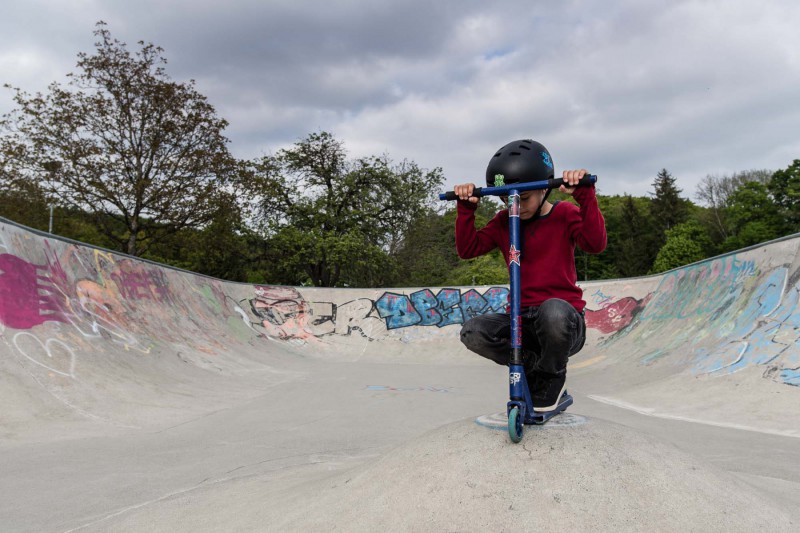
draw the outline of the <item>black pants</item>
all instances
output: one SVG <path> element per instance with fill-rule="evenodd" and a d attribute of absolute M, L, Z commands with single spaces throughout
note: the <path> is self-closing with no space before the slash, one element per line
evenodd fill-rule
<path fill-rule="evenodd" d="M 552 375 L 565 375 L 568 358 L 581 350 L 585 341 L 585 319 L 572 305 L 561 299 L 550 299 L 538 307 L 529 308 L 522 313 L 522 341 L 525 371 L 528 376 L 534 372 Z M 461 341 L 468 349 L 501 365 L 509 365 L 511 345 L 510 314 L 488 313 L 468 320 L 463 326 L 461 332 Z"/>

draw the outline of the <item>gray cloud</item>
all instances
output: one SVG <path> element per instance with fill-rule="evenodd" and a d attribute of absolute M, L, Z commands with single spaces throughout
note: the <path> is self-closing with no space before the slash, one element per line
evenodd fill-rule
<path fill-rule="evenodd" d="M 74 68 L 77 51 L 91 51 L 93 23 L 105 19 L 113 35 L 133 47 L 139 39 L 162 45 L 169 60 L 168 73 L 177 80 L 193 79 L 231 125 L 228 132 L 236 156 L 254 157 L 288 145 L 315 130 L 330 130 L 344 141 L 353 156 L 381 153 L 444 169 L 450 187 L 458 181 L 480 181 L 491 152 L 513 138 L 533 137 L 547 144 L 559 168 L 587 167 L 601 175 L 601 190 L 608 194 L 646 194 L 657 172 L 665 167 L 675 175 L 687 196 L 703 176 L 756 168 L 784 168 L 800 155 L 800 111 L 796 103 L 800 88 L 800 38 L 795 28 L 800 9 L 792 0 L 756 5 L 742 0 L 624 1 L 605 3 L 574 0 L 558 2 L 462 1 L 234 1 L 224 5 L 202 1 L 86 2 L 67 10 L 54 1 L 41 0 L 7 10 L 0 22 L 0 67 L 8 82 L 35 91 Z M 0 102 L 2 112 L 10 106 L 7 93 Z"/>

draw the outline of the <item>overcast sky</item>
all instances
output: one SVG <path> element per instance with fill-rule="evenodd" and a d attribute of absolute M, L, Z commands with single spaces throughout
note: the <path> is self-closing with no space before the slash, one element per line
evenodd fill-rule
<path fill-rule="evenodd" d="M 243 159 L 273 153 L 316 131 L 330 131 L 344 143 L 351 156 L 388 154 L 394 161 L 413 160 L 424 168 L 442 167 L 449 187 L 461 181 L 483 182 L 486 165 L 496 149 L 513 139 L 532 138 L 548 146 L 558 171 L 584 167 L 599 175 L 600 193 L 646 195 L 659 169 L 668 168 L 687 197 L 694 199 L 696 182 L 709 174 L 722 175 L 744 170 L 785 168 L 800 157 L 800 8 L 798 0 L 653 1 L 649 0 L 519 0 L 513 1 L 423 0 L 229 0 L 225 2 L 202 0 L 14 0 L 5 2 L 0 17 L 0 81 L 35 93 L 75 69 L 78 51 L 93 52 L 95 22 L 104 20 L 113 36 L 135 49 L 139 39 L 164 47 L 168 74 L 178 82 L 191 79 L 230 124 L 226 132 L 233 155 Z M 10 90 L 0 93 L 0 114 L 11 110 Z"/>

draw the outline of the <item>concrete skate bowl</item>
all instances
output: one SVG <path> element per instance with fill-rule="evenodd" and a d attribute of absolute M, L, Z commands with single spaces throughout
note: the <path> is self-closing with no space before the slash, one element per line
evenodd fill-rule
<path fill-rule="evenodd" d="M 583 351 L 571 359 L 568 384 L 577 401 L 565 415 L 542 427 L 528 427 L 521 444 L 511 444 L 503 427 L 507 371 L 465 351 L 457 340 L 461 322 L 476 314 L 504 309 L 507 287 L 432 287 L 388 289 L 325 289 L 229 283 L 36 232 L 0 218 L 0 480 L 2 529 L 12 531 L 361 531 L 381 529 L 395 531 L 577 530 L 587 531 L 694 530 L 715 531 L 796 530 L 800 490 L 800 338 L 798 237 L 788 238 L 647 278 L 584 283 L 589 337 Z"/>

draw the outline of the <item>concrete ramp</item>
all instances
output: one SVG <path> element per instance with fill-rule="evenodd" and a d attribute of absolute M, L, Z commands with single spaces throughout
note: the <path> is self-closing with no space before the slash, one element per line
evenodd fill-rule
<path fill-rule="evenodd" d="M 279 530 L 327 530 L 332 523 L 346 525 L 341 529 L 356 531 L 641 531 L 649 526 L 661 531 L 758 531 L 768 523 L 773 530 L 792 530 L 792 516 L 768 499 L 754 494 L 746 485 L 731 476 L 715 470 L 661 442 L 617 424 L 592 421 L 555 428 L 534 429 L 520 446 L 509 446 L 506 433 L 476 430 L 472 419 L 447 425 L 395 450 L 366 467 L 352 470 L 312 487 L 300 486 L 276 496 L 276 505 L 254 515 Z M 258 529 L 258 521 L 244 522 L 245 529 Z"/>
<path fill-rule="evenodd" d="M 319 289 L 224 282 L 42 234 L 0 219 L 0 482 L 2 522 L 12 531 L 420 530 L 669 530 L 750 531 L 766 525 L 779 532 L 798 528 L 791 518 L 800 502 L 800 390 L 799 238 L 788 238 L 648 278 L 584 283 L 589 337 L 586 348 L 570 361 L 568 384 L 577 401 L 568 414 L 541 429 L 529 429 L 520 445 L 512 445 L 502 429 L 508 371 L 465 351 L 457 340 L 460 324 L 474 315 L 504 309 L 507 287 L 426 287 L 411 289 Z"/>

